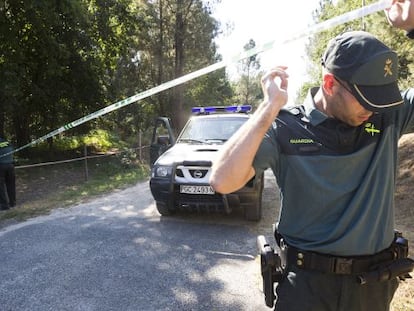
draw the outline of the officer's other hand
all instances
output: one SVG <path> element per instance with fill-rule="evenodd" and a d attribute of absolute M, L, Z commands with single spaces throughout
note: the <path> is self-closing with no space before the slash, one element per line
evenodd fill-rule
<path fill-rule="evenodd" d="M 389 8 L 385 9 L 385 13 L 388 21 L 391 26 L 408 31 L 409 31 L 414 29 L 414 2 L 410 0 L 392 0 L 391 6 Z"/>

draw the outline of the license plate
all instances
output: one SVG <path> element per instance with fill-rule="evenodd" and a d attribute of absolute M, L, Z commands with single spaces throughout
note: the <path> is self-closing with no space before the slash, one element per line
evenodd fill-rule
<path fill-rule="evenodd" d="M 181 185 L 180 188 L 180 193 L 191 194 L 215 194 L 215 192 L 211 186 L 205 186 L 187 185 Z"/>

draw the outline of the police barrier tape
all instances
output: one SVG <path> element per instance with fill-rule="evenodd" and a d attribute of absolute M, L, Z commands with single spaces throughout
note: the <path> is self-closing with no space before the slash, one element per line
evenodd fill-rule
<path fill-rule="evenodd" d="M 98 158 L 107 157 L 121 154 L 132 150 L 136 152 L 137 150 L 141 150 L 151 147 L 148 145 L 147 145 L 135 148 L 131 148 L 127 150 L 114 152 L 108 152 L 104 154 L 90 155 L 83 155 L 85 156 L 70 159 L 64 160 L 45 162 L 38 163 L 27 165 L 23 165 L 15 166 L 15 169 L 21 169 L 38 167 L 45 166 L 62 164 L 75 162 Z"/>
<path fill-rule="evenodd" d="M 237 54 L 229 58 L 183 76 L 172 80 L 147 90 L 115 103 L 65 125 L 37 139 L 6 154 L 0 155 L 0 157 L 9 155 L 36 144 L 45 141 L 45 140 L 91 120 L 123 107 L 189 81 L 214 71 L 225 67 L 231 64 L 265 51 L 269 50 L 279 45 L 284 45 L 339 25 L 368 15 L 385 9 L 391 5 L 392 0 L 381 0 L 372 4 L 354 10 L 320 23 L 314 25 L 305 30 L 301 31 L 296 34 L 290 35 L 288 39 L 282 40 L 278 42 L 274 40 Z"/>

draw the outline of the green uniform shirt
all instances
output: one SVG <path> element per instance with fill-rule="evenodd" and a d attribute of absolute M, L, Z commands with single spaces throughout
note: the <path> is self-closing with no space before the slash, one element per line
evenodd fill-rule
<path fill-rule="evenodd" d="M 1 138 L 0 139 L 0 164 L 8 164 L 13 163 L 13 155 L 8 153 L 12 152 L 13 151 L 13 147 L 10 144 L 10 143 Z M 8 154 L 8 155 L 6 155 L 4 154 Z"/>
<path fill-rule="evenodd" d="M 269 168 L 273 169 L 281 194 L 281 208 L 278 229 L 288 244 L 300 249 L 341 256 L 366 255 L 381 251 L 390 245 L 394 236 L 394 196 L 397 165 L 398 139 L 414 127 L 414 88 L 403 93 L 404 103 L 399 110 L 381 114 L 375 114 L 360 127 L 351 127 L 337 120 L 328 117 L 314 107 L 313 96 L 318 88 L 311 90 L 303 106 L 281 111 L 279 115 L 266 134 L 254 160 L 254 167 L 257 173 Z"/>

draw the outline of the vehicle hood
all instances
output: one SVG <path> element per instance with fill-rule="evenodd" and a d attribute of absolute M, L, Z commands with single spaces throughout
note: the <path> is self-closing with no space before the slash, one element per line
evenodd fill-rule
<path fill-rule="evenodd" d="M 181 163 L 185 161 L 213 161 L 217 155 L 217 151 L 221 149 L 223 145 L 221 144 L 197 144 L 177 143 L 160 156 L 157 160 L 155 164 L 160 165 L 170 165 L 173 163 Z"/>

